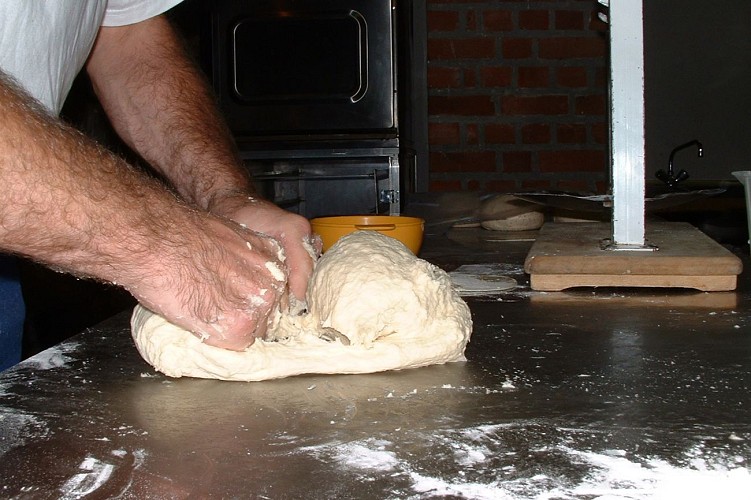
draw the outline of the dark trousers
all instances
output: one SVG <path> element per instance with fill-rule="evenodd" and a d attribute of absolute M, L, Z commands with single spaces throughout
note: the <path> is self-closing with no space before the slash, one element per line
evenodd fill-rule
<path fill-rule="evenodd" d="M 8 256 L 0 255 L 0 370 L 3 370 L 21 361 L 21 350 L 25 312 L 25 307 L 20 286 L 18 266 L 15 258 Z"/>

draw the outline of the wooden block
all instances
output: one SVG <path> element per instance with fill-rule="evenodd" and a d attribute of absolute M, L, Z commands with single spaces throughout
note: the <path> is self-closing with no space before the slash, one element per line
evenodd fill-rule
<path fill-rule="evenodd" d="M 536 304 L 543 304 L 547 306 L 576 307 L 590 306 L 595 303 L 619 307 L 659 308 L 703 310 L 711 311 L 736 309 L 739 302 L 739 294 L 733 291 L 715 291 L 710 293 L 691 290 L 661 290 L 656 288 L 651 290 L 642 289 L 640 293 L 619 293 L 615 291 L 605 291 L 601 293 L 567 291 L 531 294 L 529 298 L 530 302 Z"/>
<path fill-rule="evenodd" d="M 548 223 L 542 228 L 525 261 L 525 270 L 530 276 L 531 287 L 535 290 L 556 291 L 574 287 L 656 287 L 691 288 L 706 291 L 726 291 L 735 289 L 742 266 L 740 259 L 700 231 L 687 223 L 651 222 L 647 224 L 646 243 L 657 247 L 658 251 L 624 250 L 604 250 L 601 243 L 612 236 L 610 223 Z"/>

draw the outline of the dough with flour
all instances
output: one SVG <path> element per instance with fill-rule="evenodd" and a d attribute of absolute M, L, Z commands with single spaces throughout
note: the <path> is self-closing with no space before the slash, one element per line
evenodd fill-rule
<path fill-rule="evenodd" d="M 372 231 L 358 231 L 340 239 L 318 262 L 309 286 L 307 299 L 309 312 L 302 315 L 280 314 L 265 341 L 258 339 L 245 351 L 235 352 L 203 344 L 198 338 L 139 305 L 135 309 L 131 322 L 133 338 L 142 357 L 158 370 L 172 377 L 186 376 L 228 380 L 257 381 L 311 373 L 368 373 L 464 360 L 464 350 L 471 334 L 472 323 L 469 309 L 453 288 L 448 273 L 415 256 L 397 240 Z M 332 328 L 349 338 L 349 343 L 331 339 Z"/>

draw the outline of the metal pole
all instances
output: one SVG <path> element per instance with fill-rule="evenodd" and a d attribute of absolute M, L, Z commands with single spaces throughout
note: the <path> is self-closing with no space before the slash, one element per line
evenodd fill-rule
<path fill-rule="evenodd" d="M 612 215 L 612 239 L 606 247 L 612 250 L 654 250 L 645 243 L 645 140 L 644 79 L 643 8 L 641 0 L 609 0 L 610 48 L 611 164 L 613 208 Z"/>

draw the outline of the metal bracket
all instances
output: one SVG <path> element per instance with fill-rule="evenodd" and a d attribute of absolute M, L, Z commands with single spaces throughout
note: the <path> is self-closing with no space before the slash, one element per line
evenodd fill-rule
<path fill-rule="evenodd" d="M 645 243 L 640 245 L 636 244 L 623 244 L 615 243 L 612 238 L 608 238 L 601 240 L 600 247 L 602 250 L 613 251 L 630 251 L 653 252 L 658 251 L 660 247 L 645 242 Z"/>
<path fill-rule="evenodd" d="M 379 201 L 382 203 L 397 204 L 400 202 L 399 195 L 399 191 L 392 189 L 386 189 L 380 191 Z"/>

